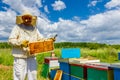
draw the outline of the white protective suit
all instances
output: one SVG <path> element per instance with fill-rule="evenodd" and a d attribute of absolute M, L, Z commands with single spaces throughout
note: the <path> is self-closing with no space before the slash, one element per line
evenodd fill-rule
<path fill-rule="evenodd" d="M 24 40 L 28 40 L 30 42 L 37 41 L 43 38 L 41 34 L 39 32 L 37 28 L 33 26 L 26 26 L 23 24 L 19 24 L 21 25 L 16 25 L 13 29 L 9 38 L 8 42 L 13 45 L 13 48 L 12 53 L 14 57 L 14 72 L 13 70 L 14 74 L 14 80 L 24 80 L 26 73 L 28 74 L 28 80 L 37 80 L 37 73 L 36 68 L 37 64 L 36 61 L 36 57 L 34 56 L 30 56 L 27 51 L 24 51 L 23 48 L 20 47 L 22 41 Z"/>

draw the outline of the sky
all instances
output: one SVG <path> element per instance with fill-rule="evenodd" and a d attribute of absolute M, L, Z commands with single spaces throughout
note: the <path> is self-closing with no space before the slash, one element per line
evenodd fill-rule
<path fill-rule="evenodd" d="M 120 0 L 0 0 L 0 41 L 7 41 L 11 32 L 13 28 L 16 24 L 16 16 L 20 15 L 26 10 L 37 16 L 37 27 L 42 35 L 46 38 L 48 38 L 52 37 L 56 34 L 58 35 L 56 39 L 56 42 L 93 42 L 111 44 L 120 44 Z"/>

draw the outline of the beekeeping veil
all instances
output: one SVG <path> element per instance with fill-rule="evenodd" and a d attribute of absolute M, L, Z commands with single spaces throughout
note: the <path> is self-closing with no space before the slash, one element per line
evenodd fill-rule
<path fill-rule="evenodd" d="M 36 26 L 36 24 L 37 16 L 33 16 L 29 11 L 24 11 L 22 15 L 16 16 L 16 24 L 22 24 L 23 23 L 22 16 L 27 15 L 31 16 L 32 18 L 31 26 L 32 24 L 32 26 Z"/>

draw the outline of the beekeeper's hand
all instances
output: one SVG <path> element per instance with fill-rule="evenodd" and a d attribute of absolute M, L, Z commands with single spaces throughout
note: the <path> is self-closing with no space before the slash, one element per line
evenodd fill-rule
<path fill-rule="evenodd" d="M 56 41 L 57 33 L 54 37 L 50 38 L 48 38 L 54 42 Z"/>
<path fill-rule="evenodd" d="M 30 51 L 29 47 L 23 47 L 23 51 L 28 52 Z"/>
<path fill-rule="evenodd" d="M 44 41 L 46 39 L 39 39 L 36 41 Z"/>
<path fill-rule="evenodd" d="M 21 47 L 28 47 L 28 45 L 29 41 L 27 40 L 23 40 L 21 43 Z"/>
<path fill-rule="evenodd" d="M 56 40 L 56 38 L 49 38 L 50 41 L 51 39 L 54 43 Z"/>

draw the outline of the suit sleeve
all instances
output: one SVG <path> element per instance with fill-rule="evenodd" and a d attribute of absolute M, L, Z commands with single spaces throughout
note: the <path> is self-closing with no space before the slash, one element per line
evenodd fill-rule
<path fill-rule="evenodd" d="M 37 39 L 38 41 L 43 40 L 44 40 L 44 38 L 42 34 L 40 33 L 38 29 L 37 30 Z"/>
<path fill-rule="evenodd" d="M 14 46 L 20 46 L 19 34 L 19 30 L 18 26 L 15 26 L 12 31 L 9 37 L 8 42 L 10 44 Z"/>

